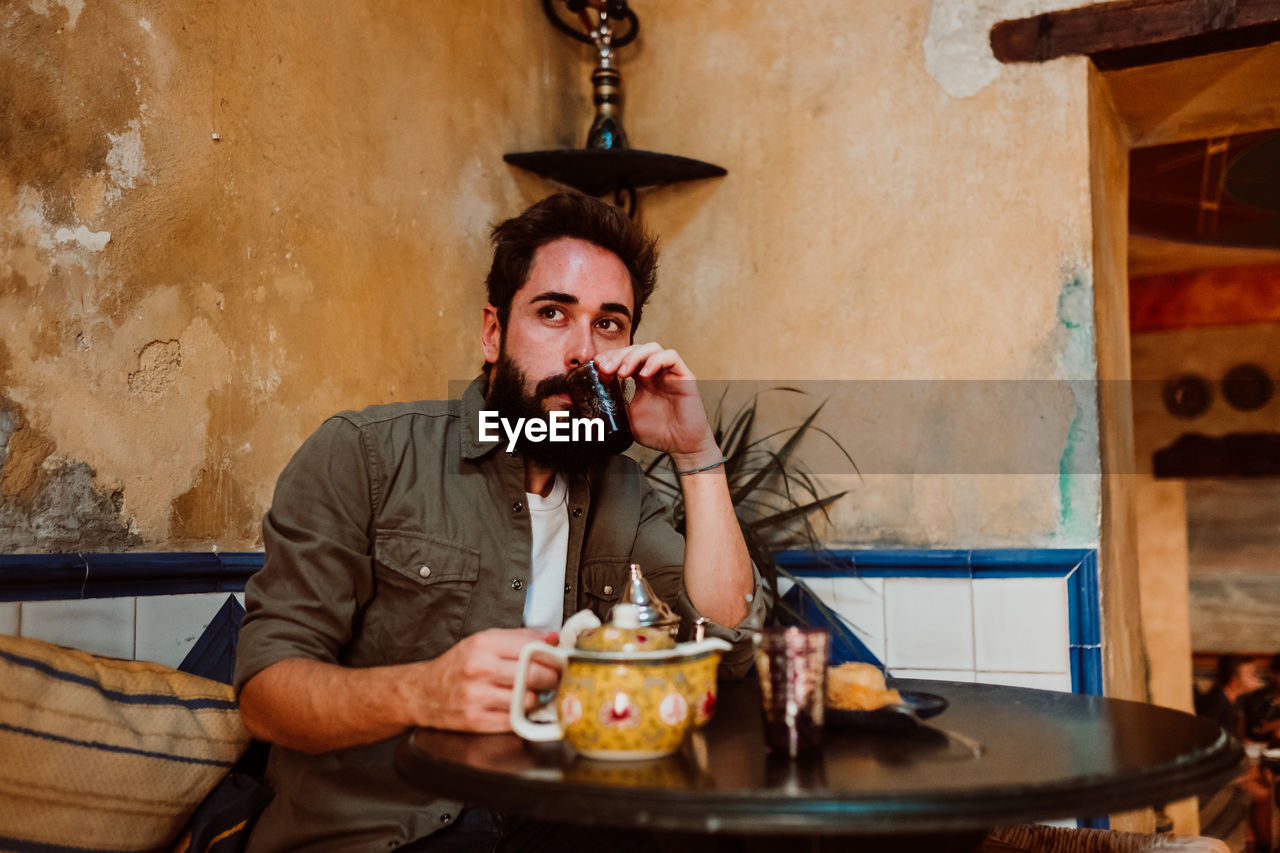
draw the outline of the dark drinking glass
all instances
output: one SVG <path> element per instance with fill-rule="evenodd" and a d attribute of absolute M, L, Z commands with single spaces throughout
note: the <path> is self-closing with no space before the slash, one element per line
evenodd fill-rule
<path fill-rule="evenodd" d="M 619 378 L 603 379 L 592 360 L 570 371 L 567 377 L 570 396 L 573 402 L 575 418 L 600 419 L 603 423 L 603 440 L 601 445 L 606 453 L 615 454 L 623 452 L 634 442 L 627 413 L 626 400 Z M 589 435 L 596 436 L 595 431 L 589 431 Z"/>
<path fill-rule="evenodd" d="M 830 635 L 825 629 L 788 627 L 763 629 L 756 637 L 756 663 L 761 689 L 764 736 L 770 752 L 793 758 L 820 747 L 824 725 L 826 667 L 829 659 Z"/>

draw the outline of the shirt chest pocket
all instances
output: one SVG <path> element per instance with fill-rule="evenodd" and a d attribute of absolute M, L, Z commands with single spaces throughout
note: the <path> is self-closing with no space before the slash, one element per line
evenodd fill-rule
<path fill-rule="evenodd" d="M 375 533 L 374 557 L 376 565 L 407 580 L 414 585 L 425 588 L 451 583 L 474 584 L 479 576 L 480 552 L 458 543 L 410 532 L 380 530 Z"/>
<path fill-rule="evenodd" d="M 374 557 L 376 592 L 365 614 L 364 631 L 391 663 L 436 657 L 459 640 L 479 576 L 480 556 L 478 551 L 462 544 L 413 532 L 379 529 L 375 532 Z"/>
<path fill-rule="evenodd" d="M 623 590 L 629 578 L 629 561 L 625 558 L 595 558 L 583 561 L 581 569 L 581 605 L 590 609 L 603 621 L 609 621 L 612 609 L 622 598 Z"/>

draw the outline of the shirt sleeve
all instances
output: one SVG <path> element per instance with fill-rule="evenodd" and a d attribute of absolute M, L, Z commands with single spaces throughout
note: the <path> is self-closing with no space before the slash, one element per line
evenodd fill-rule
<path fill-rule="evenodd" d="M 274 663 L 294 657 L 337 663 L 342 648 L 350 641 L 357 612 L 373 593 L 373 573 L 369 533 L 373 502 L 368 458 L 358 428 L 340 416 L 329 419 L 303 444 L 280 475 L 271 506 L 263 520 L 264 566 L 246 584 L 246 612 L 239 635 L 234 685 L 237 693 L 250 678 Z"/>
<path fill-rule="evenodd" d="M 702 616 L 689 598 L 683 579 L 684 539 L 673 527 L 669 508 L 651 488 L 646 487 L 641 509 L 640 520 L 632 556 L 633 561 L 644 567 L 644 575 L 659 596 L 673 607 L 681 617 L 682 638 L 688 639 L 695 621 Z M 730 678 L 740 678 L 751 668 L 754 658 L 754 634 L 763 627 L 770 604 L 770 593 L 753 560 L 752 565 L 754 588 L 747 615 L 737 626 L 724 626 L 714 622 L 707 622 L 705 635 L 726 640 L 734 647 L 721 657 L 721 672 Z"/>

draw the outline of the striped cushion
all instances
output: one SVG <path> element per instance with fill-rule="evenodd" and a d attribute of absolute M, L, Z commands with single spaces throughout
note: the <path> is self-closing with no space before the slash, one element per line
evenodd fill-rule
<path fill-rule="evenodd" d="M 172 843 L 194 809 L 230 768 L 250 743 L 229 686 L 149 662 L 111 659 L 26 638 L 0 635 L 0 849 L 25 851 L 131 851 L 164 849 Z"/>

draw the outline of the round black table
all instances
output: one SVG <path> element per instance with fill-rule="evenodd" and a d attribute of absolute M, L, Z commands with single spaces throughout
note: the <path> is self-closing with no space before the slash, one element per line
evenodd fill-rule
<path fill-rule="evenodd" d="M 720 702 L 713 721 L 689 738 L 680 754 L 649 762 L 610 762 L 580 758 L 563 743 L 529 744 L 514 735 L 479 735 L 421 729 L 410 732 L 396 750 L 395 769 L 404 779 L 428 792 L 550 820 L 685 832 L 752 834 L 858 835 L 866 841 L 896 839 L 914 849 L 971 849 L 992 826 L 1095 815 L 1151 806 L 1216 789 L 1242 772 L 1243 748 L 1210 721 L 1158 706 L 1092 696 L 966 683 L 900 680 L 898 688 L 944 696 L 950 707 L 917 730 L 899 733 L 827 726 L 821 752 L 792 762 L 765 754 L 757 685 L 751 680 L 720 684 Z"/>

